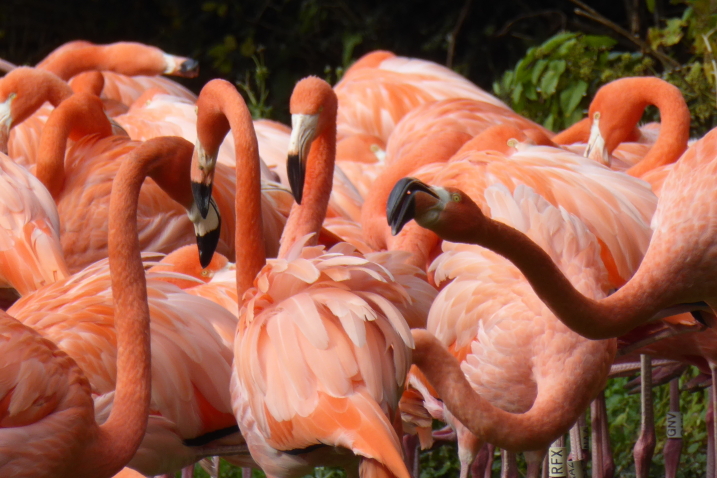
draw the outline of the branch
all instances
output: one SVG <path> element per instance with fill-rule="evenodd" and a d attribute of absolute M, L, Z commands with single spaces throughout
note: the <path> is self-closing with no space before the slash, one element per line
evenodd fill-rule
<path fill-rule="evenodd" d="M 581 8 L 575 10 L 575 14 L 588 18 L 605 26 L 622 36 L 640 48 L 643 52 L 652 56 L 659 60 L 665 68 L 679 68 L 680 64 L 675 60 L 656 50 L 652 49 L 649 45 L 639 38 L 632 35 L 627 31 L 587 5 L 579 0 L 569 0 Z"/>
<path fill-rule="evenodd" d="M 466 0 L 457 20 L 456 24 L 453 30 L 450 35 L 447 56 L 446 65 L 448 68 L 452 68 L 453 60 L 455 52 L 456 42 L 457 37 L 460 30 L 469 12 L 472 0 Z"/>

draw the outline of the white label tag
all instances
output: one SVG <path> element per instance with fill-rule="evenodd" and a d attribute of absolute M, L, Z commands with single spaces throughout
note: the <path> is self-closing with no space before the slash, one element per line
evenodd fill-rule
<path fill-rule="evenodd" d="M 549 477 L 567 477 L 567 447 L 554 447 L 550 446 L 548 453 L 548 461 Z"/>
<path fill-rule="evenodd" d="M 572 478 L 584 478 L 582 461 L 578 461 L 568 460 L 568 476 Z"/>
<path fill-rule="evenodd" d="M 666 417 L 666 432 L 667 438 L 682 438 L 682 414 L 679 412 L 668 411 Z"/>

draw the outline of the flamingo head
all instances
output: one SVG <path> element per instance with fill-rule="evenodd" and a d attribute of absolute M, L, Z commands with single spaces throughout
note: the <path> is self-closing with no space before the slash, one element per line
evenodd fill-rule
<path fill-rule="evenodd" d="M 415 178 L 402 178 L 394 187 L 389 196 L 387 204 L 387 218 L 393 235 L 397 235 L 412 218 L 421 226 L 438 234 L 442 239 L 457 242 L 464 242 L 472 233 L 476 220 L 484 218 L 482 211 L 463 191 L 455 188 L 446 188 L 428 185 Z"/>
<path fill-rule="evenodd" d="M 292 116 L 292 130 L 289 143 L 287 166 L 287 173 L 292 191 L 297 203 L 301 204 L 309 154 L 312 144 L 316 138 L 328 132 L 334 136 L 332 159 L 335 153 L 336 118 L 338 101 L 336 95 L 330 85 L 317 77 L 308 77 L 299 81 L 293 90 L 290 102 L 290 109 Z"/>

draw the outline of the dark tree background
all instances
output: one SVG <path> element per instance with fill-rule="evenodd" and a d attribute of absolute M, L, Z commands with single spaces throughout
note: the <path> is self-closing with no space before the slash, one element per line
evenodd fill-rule
<path fill-rule="evenodd" d="M 429 59 L 452 67 L 488 91 L 492 83 L 505 70 L 513 67 L 529 47 L 538 44 L 563 29 L 614 35 L 630 51 L 636 47 L 604 26 L 574 14 L 575 5 L 568 0 L 492 0 L 433 1 L 267 0 L 228 1 L 176 0 L 63 0 L 2 0 L 0 7 L 0 57 L 18 64 L 34 64 L 56 47 L 69 40 L 83 39 L 98 43 L 129 40 L 153 44 L 168 52 L 194 57 L 201 62 L 201 76 L 183 83 L 196 92 L 207 80 L 217 77 L 246 82 L 249 73 L 250 85 L 256 90 L 256 59 L 269 70 L 264 82 L 269 93 L 267 104 L 273 108 L 271 115 L 285 120 L 287 99 L 294 83 L 302 77 L 313 73 L 334 82 L 351 61 L 374 49 L 388 49 L 400 55 Z M 667 16 L 666 10 L 684 10 L 684 5 L 673 6 L 669 0 L 588 0 L 590 6 L 627 30 L 642 36 L 655 19 Z M 648 13 L 646 2 L 656 2 L 653 13 Z"/>

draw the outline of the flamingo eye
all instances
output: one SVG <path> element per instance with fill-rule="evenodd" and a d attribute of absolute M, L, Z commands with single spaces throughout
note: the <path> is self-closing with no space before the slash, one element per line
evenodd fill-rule
<path fill-rule="evenodd" d="M 457 193 L 453 193 L 451 197 L 453 202 L 460 202 L 461 198 L 461 196 Z"/>
<path fill-rule="evenodd" d="M 205 269 L 201 271 L 201 275 L 206 277 L 209 273 L 210 272 L 206 269 Z"/>

